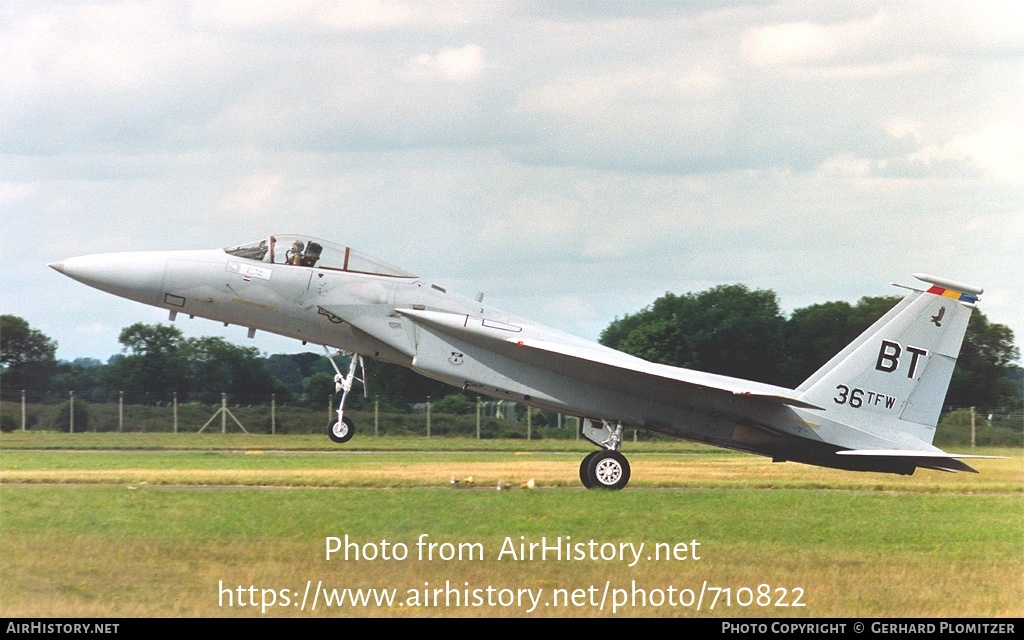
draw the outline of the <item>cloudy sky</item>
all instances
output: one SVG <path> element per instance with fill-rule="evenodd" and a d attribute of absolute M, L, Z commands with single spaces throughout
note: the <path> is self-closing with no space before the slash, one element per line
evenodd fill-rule
<path fill-rule="evenodd" d="M 346 244 L 469 296 L 483 290 L 491 304 L 592 339 L 614 318 L 640 309 L 667 291 L 681 293 L 733 282 L 776 291 L 785 310 L 822 302 L 896 293 L 888 283 L 916 284 L 911 273 L 926 272 L 986 287 L 981 309 L 1024 337 L 1024 2 L 924 1 L 487 2 L 243 0 L 105 2 L 9 0 L 0 5 L 0 222 L 5 242 L 0 264 L 0 311 L 20 316 L 59 342 L 58 358 L 106 357 L 119 351 L 117 335 L 130 322 L 166 322 L 166 313 L 92 290 L 47 268 L 46 263 L 75 255 L 111 251 L 223 247 L 279 233 L 303 233 Z M 189 335 L 221 335 L 269 353 L 302 350 L 299 343 L 187 318 L 176 323 Z"/>

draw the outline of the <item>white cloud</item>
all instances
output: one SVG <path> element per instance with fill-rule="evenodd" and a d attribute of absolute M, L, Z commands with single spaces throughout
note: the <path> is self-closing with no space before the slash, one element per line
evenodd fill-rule
<path fill-rule="evenodd" d="M 38 193 L 41 187 L 38 182 L 21 183 L 15 182 L 0 182 L 0 207 L 8 206 L 19 202 L 29 198 Z"/>
<path fill-rule="evenodd" d="M 899 177 L 936 178 L 958 178 L 983 177 L 988 180 L 1013 186 L 1024 185 L 1024 124 L 1001 122 L 988 125 L 981 129 L 970 133 L 959 133 L 937 142 L 926 140 L 919 123 L 906 121 L 894 121 L 889 124 L 889 133 L 895 137 L 913 139 L 914 149 L 908 153 L 877 161 L 878 174 Z M 862 170 L 871 163 L 859 159 L 859 164 Z"/>
<path fill-rule="evenodd" d="M 838 5 L 832 2 L 694 3 L 573 3 L 573 7 L 463 2 L 152 2 L 12 3 L 0 24 L 0 171 L 5 229 L 40 246 L 37 265 L 3 254 L 0 297 L 10 309 L 60 333 L 61 357 L 109 355 L 99 344 L 74 338 L 73 323 L 95 323 L 96 294 L 45 268 L 45 262 L 93 251 L 228 246 L 272 232 L 304 232 L 345 243 L 426 276 L 454 280 L 470 294 L 485 288 L 489 302 L 592 337 L 613 317 L 634 311 L 662 293 L 731 282 L 774 288 L 788 305 L 887 293 L 885 282 L 916 271 L 934 271 L 998 291 L 982 305 L 993 321 L 1009 323 L 1023 340 L 1020 310 L 1003 301 L 1024 300 L 1024 274 L 1004 256 L 1019 254 L 1021 207 L 1024 30 L 1018 2 L 956 3 L 889 0 Z M 127 302 L 117 308 L 125 323 L 155 317 Z M 73 318 L 53 316 L 45 300 L 79 304 Z"/>
<path fill-rule="evenodd" d="M 342 30 L 363 30 L 400 25 L 408 21 L 414 13 L 406 3 L 381 0 L 347 0 L 343 2 L 326 2 L 322 0 L 199 0 L 191 3 L 191 15 L 200 23 L 236 28 L 253 29 L 272 27 Z"/>
<path fill-rule="evenodd" d="M 246 177 L 234 190 L 220 198 L 218 209 L 225 212 L 236 214 L 244 217 L 258 214 L 267 210 L 285 191 L 285 181 L 282 176 L 260 173 Z"/>
<path fill-rule="evenodd" d="M 871 15 L 852 15 L 838 19 L 820 10 L 809 20 L 749 26 L 742 36 L 740 49 L 743 62 L 758 68 L 775 69 L 804 79 L 867 78 L 903 75 L 941 68 L 957 58 L 980 56 L 1000 56 L 1024 51 L 1024 4 L 1010 0 L 969 3 L 936 1 L 886 3 L 875 8 L 869 2 L 859 6 Z"/>
<path fill-rule="evenodd" d="M 910 137 L 919 145 L 922 139 L 922 126 L 920 122 L 912 120 L 896 118 L 888 122 L 886 126 L 887 131 L 892 137 L 899 138 Z"/>
<path fill-rule="evenodd" d="M 743 57 L 751 65 L 761 67 L 798 63 L 814 62 L 831 59 L 837 52 L 837 44 L 830 30 L 825 27 L 805 22 L 765 26 L 751 29 L 744 35 L 741 47 Z"/>
<path fill-rule="evenodd" d="M 484 48 L 478 45 L 470 43 L 462 47 L 456 48 L 443 48 L 435 54 L 424 53 L 417 56 L 408 63 L 406 69 L 410 78 L 417 79 L 440 79 L 455 82 L 466 82 L 479 78 L 486 68 L 486 52 Z"/>
<path fill-rule="evenodd" d="M 990 125 L 974 133 L 963 136 L 958 136 L 941 147 L 930 146 L 922 151 L 926 158 L 962 155 L 970 158 L 995 179 L 1016 185 L 1024 185 L 1024 124 L 1004 122 Z"/>

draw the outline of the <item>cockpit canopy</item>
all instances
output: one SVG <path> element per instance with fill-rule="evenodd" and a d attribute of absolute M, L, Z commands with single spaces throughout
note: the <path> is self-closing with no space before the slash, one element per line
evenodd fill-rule
<path fill-rule="evenodd" d="M 307 236 L 289 235 L 281 235 L 225 249 L 228 254 L 241 258 L 265 263 L 297 266 L 392 277 L 412 278 L 416 276 L 350 248 Z"/>

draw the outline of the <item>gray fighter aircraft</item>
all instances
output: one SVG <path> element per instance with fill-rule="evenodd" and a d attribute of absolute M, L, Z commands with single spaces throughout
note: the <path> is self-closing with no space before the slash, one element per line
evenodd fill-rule
<path fill-rule="evenodd" d="M 624 427 L 667 435 L 790 461 L 849 470 L 912 474 L 917 468 L 975 472 L 958 458 L 979 457 L 946 453 L 930 444 L 970 315 L 983 289 L 923 274 L 914 275 L 930 287 L 910 290 L 902 301 L 797 388 L 792 389 L 653 363 L 527 320 L 464 297 L 352 249 L 308 236 L 275 236 L 226 249 L 102 254 L 71 258 L 49 265 L 63 274 L 100 290 L 168 310 L 172 321 L 181 313 L 247 327 L 251 338 L 258 329 L 325 346 L 341 349 L 353 354 L 346 374 L 334 365 L 341 402 L 327 433 L 338 443 L 352 438 L 353 424 L 343 410 L 362 356 L 407 367 L 421 374 L 481 394 L 580 417 L 580 434 L 599 448 L 583 459 L 579 471 L 584 486 L 621 490 L 628 482 L 631 468 L 620 451 Z"/>

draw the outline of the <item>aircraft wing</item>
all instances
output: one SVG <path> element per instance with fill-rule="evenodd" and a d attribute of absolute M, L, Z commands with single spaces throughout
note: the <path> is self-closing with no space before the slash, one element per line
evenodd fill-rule
<path fill-rule="evenodd" d="M 514 325 L 494 323 L 462 314 L 410 309 L 397 309 L 399 313 L 417 322 L 486 348 L 508 358 L 571 378 L 583 380 L 596 385 L 627 391 L 636 396 L 676 405 L 689 402 L 695 392 L 712 393 L 749 398 L 810 409 L 823 409 L 801 399 L 795 391 L 786 388 L 654 363 L 605 347 L 575 338 L 560 341 L 521 337 L 522 329 Z"/>
<path fill-rule="evenodd" d="M 649 362 L 620 352 L 600 350 L 569 344 L 531 339 L 518 341 L 510 339 L 520 351 L 529 352 L 525 358 L 543 364 L 544 368 L 574 371 L 581 377 L 604 380 L 606 384 L 611 381 L 618 385 L 622 376 L 628 376 L 638 383 L 639 390 L 651 385 L 660 388 L 675 386 L 687 387 L 697 390 L 724 392 L 736 396 L 749 397 L 809 409 L 823 409 L 800 399 L 792 390 L 766 384 L 748 381 Z M 641 390 L 637 395 L 645 395 Z"/>

